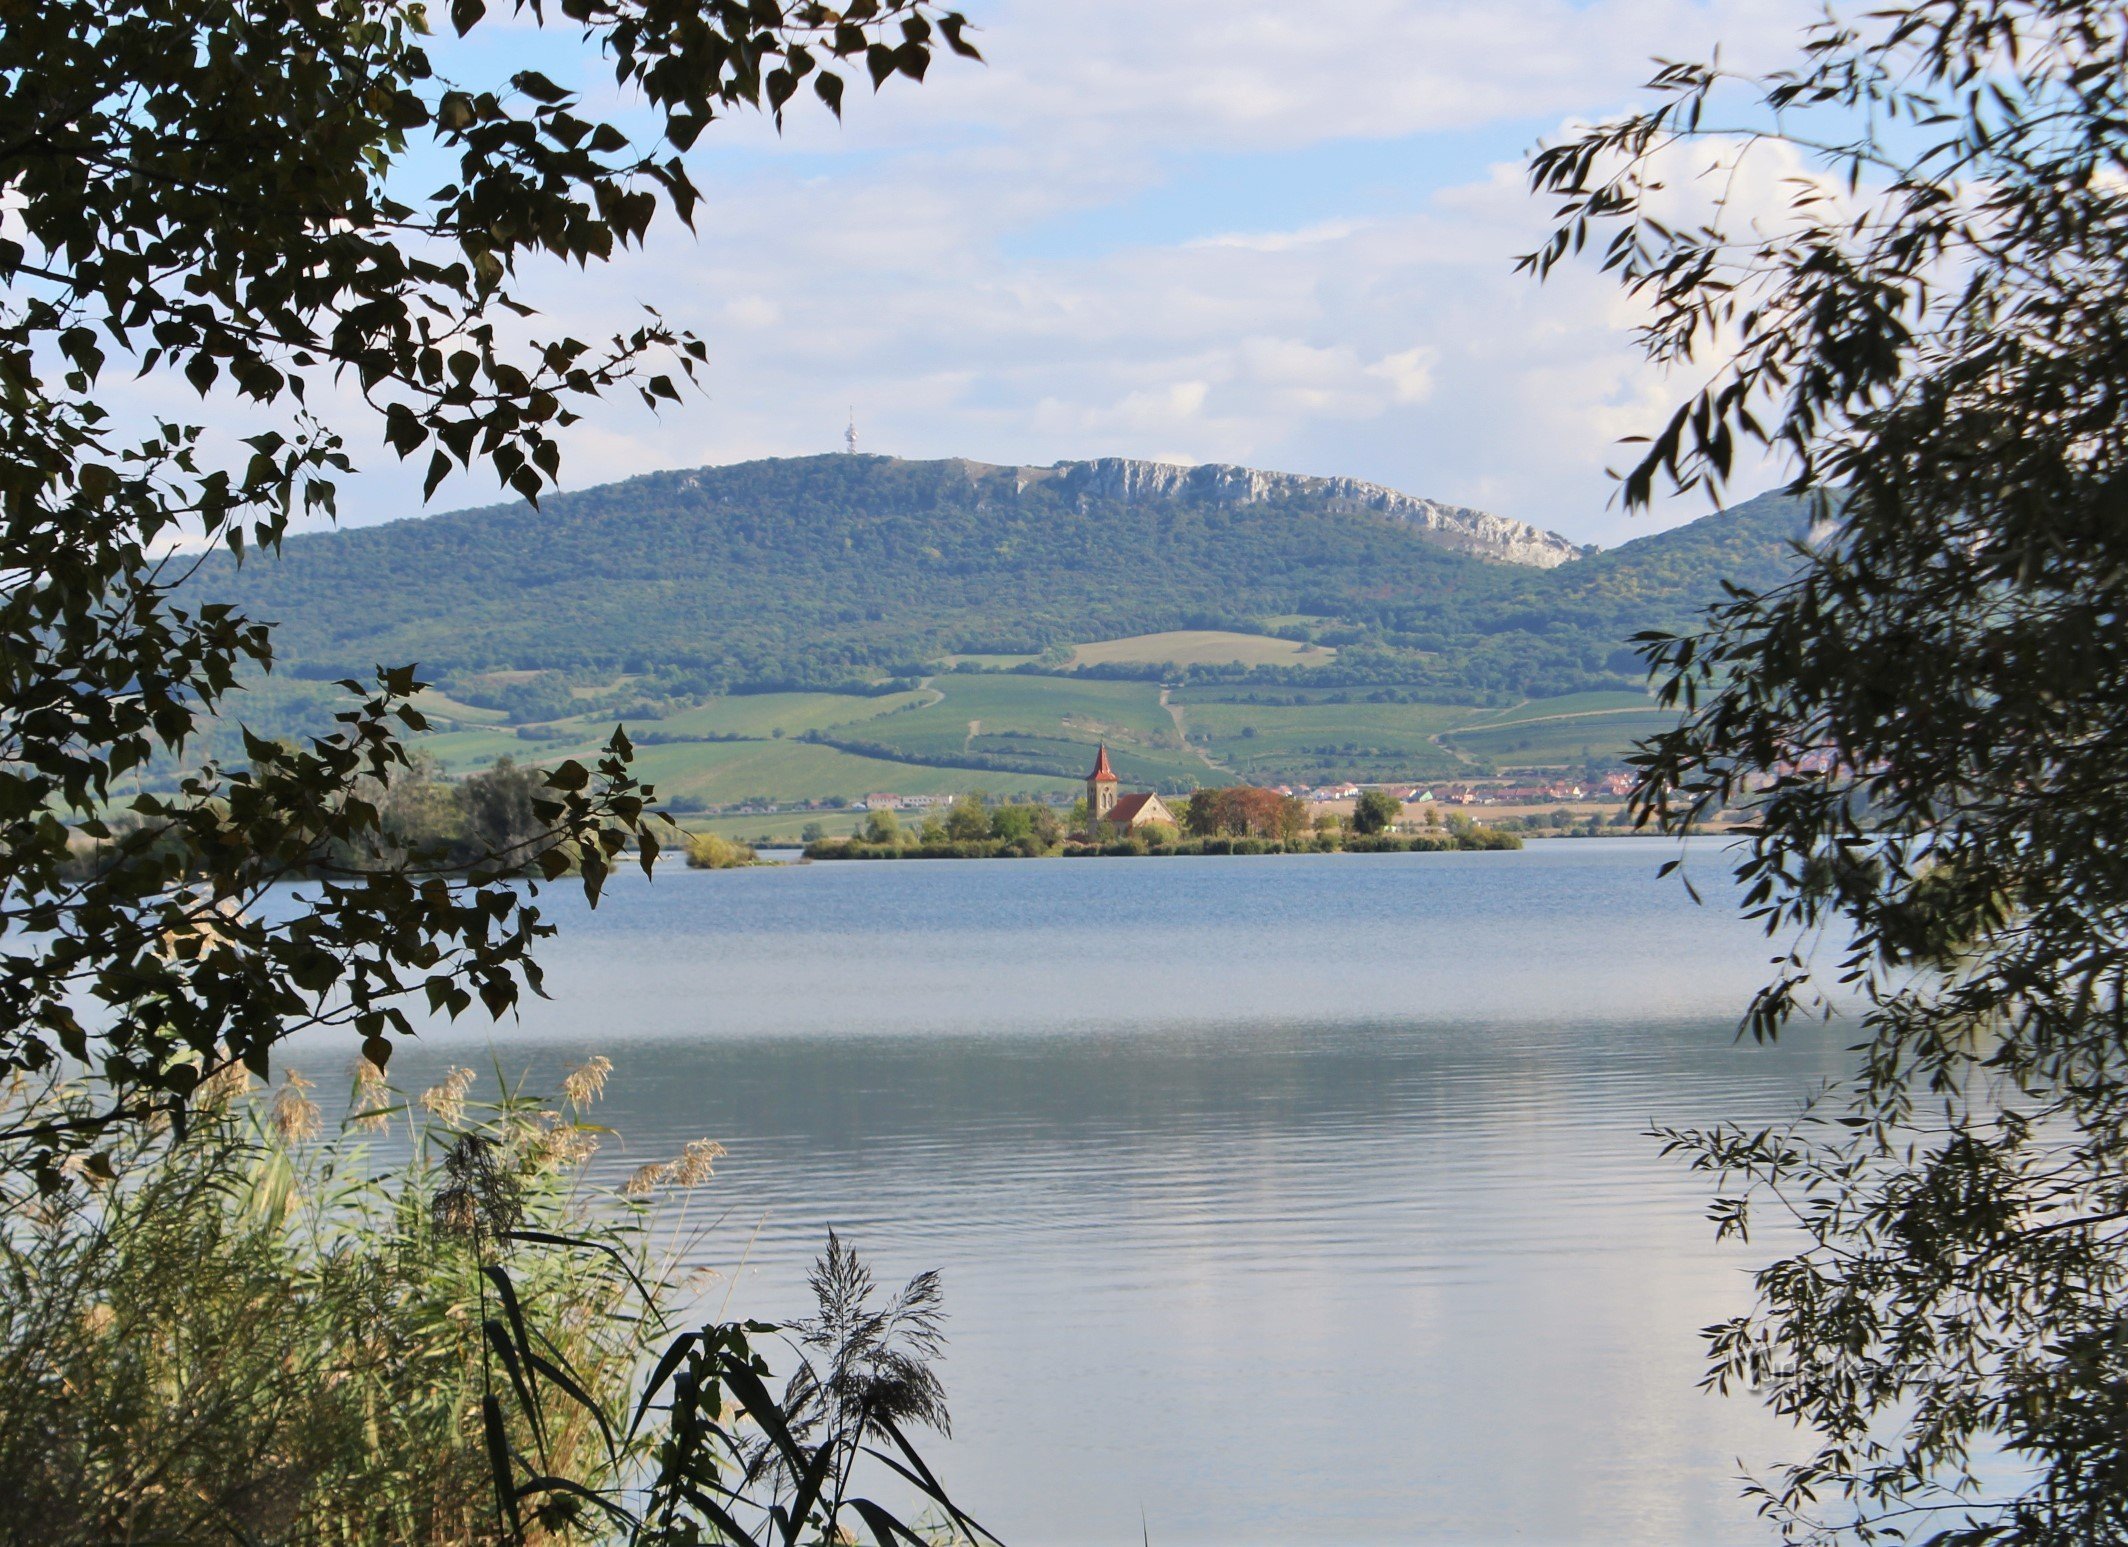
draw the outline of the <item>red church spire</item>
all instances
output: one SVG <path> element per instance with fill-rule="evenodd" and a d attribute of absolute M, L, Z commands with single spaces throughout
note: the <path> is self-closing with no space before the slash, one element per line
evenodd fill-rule
<path fill-rule="evenodd" d="M 1116 782 L 1116 777 L 1110 766 L 1104 741 L 1100 746 L 1096 765 L 1087 777 L 1090 782 L 1095 781 Z"/>

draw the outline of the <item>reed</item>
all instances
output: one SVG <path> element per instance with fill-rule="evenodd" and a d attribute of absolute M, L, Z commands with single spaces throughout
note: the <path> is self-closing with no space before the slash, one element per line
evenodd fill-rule
<path fill-rule="evenodd" d="M 905 1437 L 908 1425 L 944 1427 L 944 1398 L 928 1368 L 938 1346 L 936 1280 L 924 1275 L 874 1316 L 869 1274 L 834 1240 L 814 1281 L 821 1311 L 791 1327 L 794 1367 L 777 1397 L 760 1346 L 780 1329 L 757 1323 L 677 1327 L 687 1200 L 711 1179 L 721 1147 L 703 1138 L 609 1192 L 587 1186 L 584 1167 L 604 1131 L 587 1119 L 613 1066 L 596 1057 L 568 1075 L 551 1101 L 501 1086 L 484 1100 L 474 1071 L 458 1067 L 411 1099 L 359 1064 L 342 1120 L 329 1126 L 300 1074 L 268 1090 L 237 1070 L 205 1084 L 182 1130 L 141 1128 L 41 1193 L 13 1169 L 0 1182 L 0 1499 L 0 1542 L 48 1547 L 207 1541 L 441 1547 L 604 1541 L 646 1546 L 843 1540 L 845 1515 L 889 1541 L 914 1541 L 910 1529 L 851 1485 L 869 1455 L 888 1450 L 956 1540 L 983 1534 L 948 1501 Z M 89 1084 L 16 1082 L 0 1099 L 14 1120 L 60 1119 L 98 1098 Z"/>

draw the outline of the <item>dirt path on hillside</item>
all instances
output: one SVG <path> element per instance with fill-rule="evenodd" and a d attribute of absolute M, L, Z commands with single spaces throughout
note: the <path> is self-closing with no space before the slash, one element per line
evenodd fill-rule
<path fill-rule="evenodd" d="M 1158 703 L 1168 714 L 1184 751 L 1193 751 L 1208 768 L 1224 770 L 1205 748 L 1194 745 L 1190 742 L 1183 708 L 1171 702 L 1171 689 L 1162 686 L 1159 693 Z"/>

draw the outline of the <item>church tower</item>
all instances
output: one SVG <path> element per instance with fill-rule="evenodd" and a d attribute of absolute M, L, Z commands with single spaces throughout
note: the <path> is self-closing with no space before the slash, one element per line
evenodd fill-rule
<path fill-rule="evenodd" d="M 1110 766 L 1104 742 L 1100 748 L 1096 764 L 1086 779 L 1088 821 L 1089 829 L 1095 829 L 1109 814 L 1117 802 L 1118 781 Z"/>

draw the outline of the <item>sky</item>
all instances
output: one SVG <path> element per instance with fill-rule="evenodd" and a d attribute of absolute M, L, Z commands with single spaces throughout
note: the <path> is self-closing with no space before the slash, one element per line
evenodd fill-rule
<path fill-rule="evenodd" d="M 838 450 L 851 413 L 865 452 L 1030 464 L 1117 455 L 1351 476 L 1509 516 L 1608 546 L 1706 512 L 1704 495 L 1638 515 L 1618 509 L 1608 473 L 1689 385 L 1657 374 L 1634 349 L 1634 306 L 1588 264 L 1539 286 L 1513 269 L 1544 232 L 1546 208 L 1526 191 L 1523 162 L 1538 142 L 1634 104 L 1656 55 L 1764 63 L 1788 57 L 1812 7 L 1784 0 L 981 0 L 968 7 L 985 64 L 942 58 L 925 84 L 851 91 L 844 120 L 797 105 L 783 132 L 743 116 L 710 127 L 691 159 L 707 198 L 695 234 L 663 219 L 645 249 L 593 270 L 528 267 L 521 291 L 551 327 L 588 338 L 633 325 L 646 303 L 707 339 L 707 391 L 655 415 L 628 394 L 598 408 L 565 439 L 564 487 L 582 487 L 653 470 Z M 444 74 L 481 81 L 529 63 L 612 110 L 609 74 L 572 34 L 502 23 L 436 49 Z M 362 523 L 420 513 L 418 463 L 402 467 L 371 437 L 342 499 L 342 520 Z M 493 476 L 477 472 L 447 482 L 428 510 L 494 502 Z M 1733 498 L 1779 481 L 1770 465 L 1739 473 Z"/>

